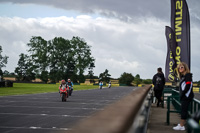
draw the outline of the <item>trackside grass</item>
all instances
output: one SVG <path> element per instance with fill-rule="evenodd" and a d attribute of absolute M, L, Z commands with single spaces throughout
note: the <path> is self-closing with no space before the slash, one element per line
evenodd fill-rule
<path fill-rule="evenodd" d="M 0 96 L 17 95 L 30 94 L 43 93 L 54 92 L 58 92 L 58 90 L 59 84 L 39 84 L 23 83 L 13 83 L 13 87 L 0 87 Z M 74 90 L 82 90 L 93 89 L 97 89 L 98 87 L 99 86 L 89 85 L 74 85 Z"/>

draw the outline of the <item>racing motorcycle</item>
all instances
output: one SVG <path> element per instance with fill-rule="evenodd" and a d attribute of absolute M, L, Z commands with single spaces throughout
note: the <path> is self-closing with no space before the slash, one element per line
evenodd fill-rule
<path fill-rule="evenodd" d="M 69 86 L 68 84 L 69 96 L 73 95 L 72 94 L 73 90 L 72 86 Z"/>
<path fill-rule="evenodd" d="M 60 91 L 60 96 L 63 103 L 65 101 L 66 103 L 68 96 L 68 92 L 66 86 L 62 85 L 64 86 L 62 86 L 58 89 L 60 90 L 59 93 Z"/>

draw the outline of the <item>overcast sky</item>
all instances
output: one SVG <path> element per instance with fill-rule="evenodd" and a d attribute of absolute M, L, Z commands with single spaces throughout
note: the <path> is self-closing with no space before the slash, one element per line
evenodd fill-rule
<path fill-rule="evenodd" d="M 167 44 L 165 36 L 165 26 L 170 26 L 170 0 L 87 0 L 0 0 L 0 44 L 3 49 L 3 56 L 5 55 L 9 56 L 8 63 L 3 69 L 13 73 L 18 62 L 20 53 L 27 53 L 28 48 L 26 44 L 27 44 L 32 36 L 40 36 L 46 40 L 51 40 L 55 37 L 62 37 L 66 39 L 70 39 L 74 36 L 78 36 L 85 39 L 88 45 L 91 45 L 92 55 L 95 59 L 95 65 L 94 74 L 98 76 L 107 69 L 113 78 L 119 78 L 123 72 L 131 73 L 134 75 L 139 74 L 142 79 L 151 79 L 156 72 L 157 67 L 162 67 L 165 72 L 165 66 L 167 50 Z M 200 49 L 199 45 L 200 29 L 200 0 L 188 0 L 188 4 L 190 12 L 191 28 L 191 72 L 193 73 L 194 81 L 200 81 L 200 60 Z"/>

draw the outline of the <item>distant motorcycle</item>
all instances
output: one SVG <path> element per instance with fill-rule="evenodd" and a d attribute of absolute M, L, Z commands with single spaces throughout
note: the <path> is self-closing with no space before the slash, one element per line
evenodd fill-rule
<path fill-rule="evenodd" d="M 109 88 L 111 88 L 111 84 L 109 82 L 108 87 Z"/>
<path fill-rule="evenodd" d="M 100 84 L 99 89 L 102 89 L 102 85 L 101 86 Z"/>
<path fill-rule="evenodd" d="M 65 101 L 66 103 L 68 96 L 68 92 L 66 86 L 63 86 L 59 88 L 60 92 L 59 90 L 60 94 L 60 96 L 63 103 Z"/>
<path fill-rule="evenodd" d="M 99 84 L 99 88 L 102 89 L 103 84 L 102 80 Z"/>

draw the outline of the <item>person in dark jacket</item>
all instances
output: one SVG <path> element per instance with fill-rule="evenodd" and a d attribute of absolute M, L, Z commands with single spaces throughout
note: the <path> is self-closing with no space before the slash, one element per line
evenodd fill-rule
<path fill-rule="evenodd" d="M 165 84 L 165 79 L 164 75 L 162 71 L 162 68 L 159 67 L 157 70 L 157 74 L 154 75 L 152 81 L 154 86 L 154 90 L 155 96 L 157 99 L 157 106 L 158 108 L 160 104 L 163 104 L 162 94 Z"/>
<path fill-rule="evenodd" d="M 188 116 L 188 111 L 189 105 L 192 101 L 192 100 L 194 97 L 193 89 L 192 74 L 191 74 L 187 64 L 183 62 L 182 62 L 177 66 L 178 72 L 178 76 L 180 80 L 179 87 L 180 94 L 181 108 L 181 117 L 180 124 L 179 124 L 175 127 L 172 128 L 175 130 L 185 130 L 185 127 L 184 126 L 186 122 L 186 120 Z"/>

